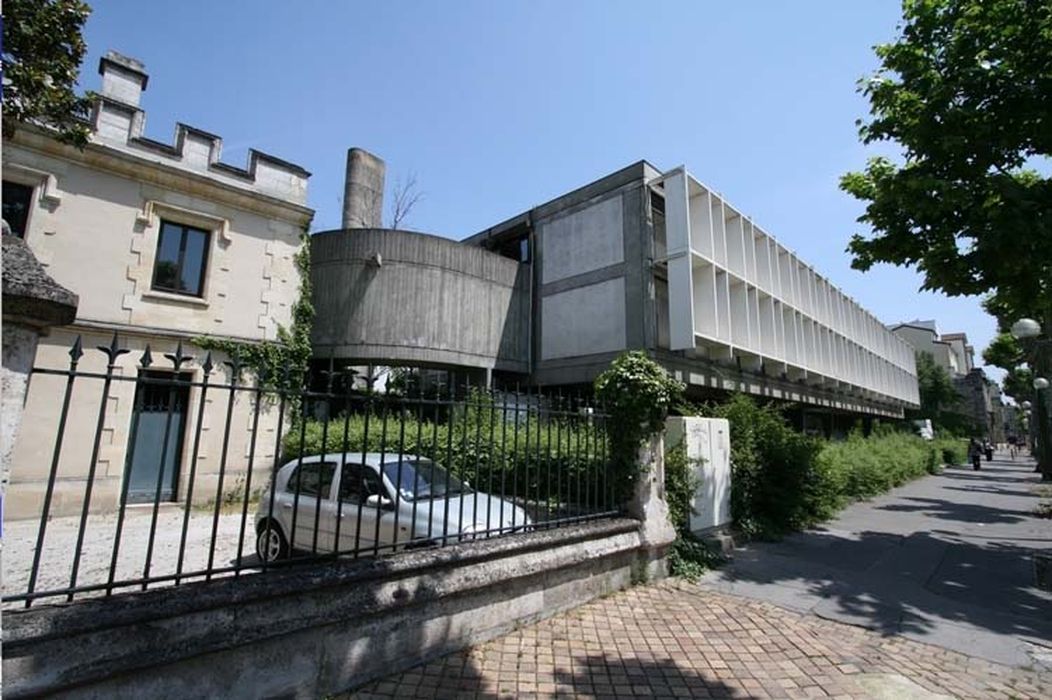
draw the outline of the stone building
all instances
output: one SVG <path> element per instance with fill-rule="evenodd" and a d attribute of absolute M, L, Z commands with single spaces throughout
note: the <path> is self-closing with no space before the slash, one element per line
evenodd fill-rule
<path fill-rule="evenodd" d="M 1004 406 L 999 389 L 986 376 L 982 369 L 974 366 L 974 347 L 969 344 L 966 333 L 950 333 L 939 335 L 935 320 L 914 320 L 888 327 L 893 333 L 906 341 L 918 352 L 924 352 L 932 355 L 937 365 L 946 370 L 960 399 L 955 412 L 964 415 L 978 433 L 997 442 L 1005 442 L 1005 423 Z"/>
<path fill-rule="evenodd" d="M 643 160 L 458 242 L 425 234 L 377 228 L 375 214 L 354 207 L 375 206 L 383 162 L 353 154 L 349 157 L 344 227 L 312 237 L 312 274 L 317 315 L 314 338 L 316 357 L 357 365 L 401 365 L 442 368 L 473 374 L 477 380 L 552 388 L 588 384 L 623 350 L 645 350 L 686 383 L 694 397 L 734 390 L 809 405 L 828 415 L 901 417 L 905 408 L 918 404 L 913 348 L 733 206 L 681 168 L 662 172 Z"/>
<path fill-rule="evenodd" d="M 951 377 L 966 373 L 967 369 L 962 371 L 963 360 L 951 343 L 939 336 L 934 320 L 916 320 L 893 325 L 888 328 L 896 335 L 911 345 L 916 352 L 928 353 L 932 356 L 936 364 L 944 369 Z"/>
<path fill-rule="evenodd" d="M 79 334 L 85 350 L 78 371 L 105 373 L 107 357 L 95 347 L 109 345 L 114 332 L 131 352 L 117 358 L 113 388 L 107 401 L 97 462 L 90 460 L 102 395 L 101 381 L 86 377 L 75 380 L 56 478 L 52 514 L 79 512 L 85 496 L 87 474 L 95 469 L 91 510 L 112 510 L 127 479 L 129 502 L 154 499 L 149 484 L 161 481 L 163 500 L 182 500 L 191 468 L 188 440 L 201 428 L 194 502 L 215 499 L 227 402 L 211 394 L 202 402 L 199 386 L 158 389 L 136 402 L 135 383 L 122 380 L 142 372 L 172 379 L 172 364 L 163 357 L 180 346 L 198 359 L 183 366 L 177 378 L 200 383 L 202 351 L 192 345 L 202 335 L 250 344 L 275 338 L 279 325 L 290 324 L 290 310 L 298 297 L 300 278 L 293 259 L 313 213 L 306 205 L 308 174 L 303 168 L 252 149 L 244 169 L 221 161 L 222 138 L 179 122 L 170 144 L 147 137 L 141 98 L 149 80 L 142 63 L 110 51 L 100 62 L 101 88 L 91 119 L 91 141 L 82 151 L 59 142 L 48 130 L 23 124 L 3 144 L 3 216 L 57 282 L 80 297 L 75 320 L 41 339 L 34 366 L 62 370 L 70 366 L 69 349 Z M 35 373 L 30 382 L 21 432 L 14 450 L 5 517 L 30 517 L 39 513 L 52 459 L 66 377 Z M 231 417 L 234 429 L 228 451 L 224 491 L 244 483 L 253 410 L 248 399 L 238 396 Z M 273 464 L 274 440 L 259 439 L 254 465 L 263 476 Z M 161 465 L 160 436 L 169 404 L 176 408 L 171 440 Z M 277 422 L 270 407 L 264 405 L 258 431 L 272 435 Z M 136 365 L 148 345 L 155 362 L 147 371 Z M 133 412 L 139 420 L 135 450 L 129 450 Z M 203 408 L 201 426 L 196 425 L 199 402 Z M 226 381 L 218 371 L 212 381 Z"/>

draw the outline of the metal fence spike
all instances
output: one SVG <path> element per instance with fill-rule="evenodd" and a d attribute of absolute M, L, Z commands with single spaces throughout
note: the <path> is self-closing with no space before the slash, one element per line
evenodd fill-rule
<path fill-rule="evenodd" d="M 169 353 L 165 354 L 166 358 L 173 363 L 174 369 L 177 372 L 181 370 L 183 364 L 193 360 L 193 356 L 184 354 L 182 346 L 182 341 L 179 341 L 175 353 Z"/>
<path fill-rule="evenodd" d="M 141 367 L 145 369 L 150 367 L 153 363 L 153 360 L 151 352 L 151 348 L 149 344 L 147 344 L 141 357 L 139 363 Z"/>
<path fill-rule="evenodd" d="M 105 353 L 108 359 L 108 363 L 110 367 L 114 366 L 117 358 L 122 355 L 131 352 L 127 349 L 121 348 L 118 334 L 114 332 L 109 346 L 97 346 L 97 349 Z"/>
<path fill-rule="evenodd" d="M 78 334 L 73 343 L 69 351 L 69 353 L 71 360 L 71 364 L 75 366 L 83 355 L 83 347 L 82 336 Z"/>

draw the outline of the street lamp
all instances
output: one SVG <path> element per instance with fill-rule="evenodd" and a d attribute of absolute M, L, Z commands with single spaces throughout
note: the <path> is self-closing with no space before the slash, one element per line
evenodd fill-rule
<path fill-rule="evenodd" d="M 1012 336 L 1018 339 L 1030 338 L 1037 337 L 1041 332 L 1041 326 L 1037 321 L 1027 318 L 1022 318 L 1012 325 L 1010 331 Z"/>
<path fill-rule="evenodd" d="M 1043 479 L 1052 479 L 1052 439 L 1049 434 L 1048 405 L 1042 394 L 1050 387 L 1049 379 L 1037 375 L 1033 380 L 1032 385 L 1035 391 L 1036 405 L 1036 423 L 1039 453 L 1037 470 L 1043 473 Z M 1039 372 L 1048 371 L 1043 354 L 1044 346 L 1052 345 L 1052 340 L 1039 338 L 1042 334 L 1041 324 L 1031 318 L 1021 318 L 1012 325 L 1010 331 L 1012 336 L 1019 340 L 1029 340 L 1032 348 L 1028 362 L 1035 374 Z"/>

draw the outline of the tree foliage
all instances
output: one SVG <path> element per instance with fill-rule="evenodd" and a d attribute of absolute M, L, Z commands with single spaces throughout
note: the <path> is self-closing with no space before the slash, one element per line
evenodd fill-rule
<path fill-rule="evenodd" d="M 9 137 L 14 133 L 17 123 L 34 123 L 54 129 L 60 140 L 82 147 L 88 142 L 89 128 L 85 121 L 91 107 L 91 96 L 77 96 L 74 88 L 86 48 L 82 35 L 82 28 L 90 12 L 89 6 L 79 0 L 6 0 L 3 4 L 3 134 Z"/>
<path fill-rule="evenodd" d="M 874 229 L 872 237 L 854 236 L 849 245 L 855 269 L 866 270 L 876 263 L 917 266 L 924 276 L 923 288 L 941 291 L 951 296 L 993 293 L 993 303 L 1016 314 L 1044 318 L 1052 303 L 1052 181 L 1027 166 L 1052 154 L 1052 3 L 1032 0 L 903 0 L 904 18 L 897 41 L 874 48 L 882 64 L 875 75 L 861 83 L 860 91 L 869 99 L 872 119 L 859 125 L 862 143 L 893 142 L 902 147 L 902 163 L 881 157 L 870 159 L 865 170 L 842 176 L 841 188 L 867 204 L 859 221 Z"/>
<path fill-rule="evenodd" d="M 947 413 L 953 412 L 959 402 L 959 396 L 947 371 L 937 363 L 931 353 L 923 352 L 917 352 L 916 357 L 917 376 L 920 402 L 920 407 L 916 417 L 931 419 L 935 425 L 943 425 Z"/>

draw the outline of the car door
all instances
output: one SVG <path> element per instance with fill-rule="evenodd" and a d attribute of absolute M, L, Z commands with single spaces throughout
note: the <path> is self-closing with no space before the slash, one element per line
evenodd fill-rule
<path fill-rule="evenodd" d="M 302 462 L 290 476 L 286 488 L 291 497 L 283 503 L 285 519 L 293 533 L 292 548 L 315 553 L 332 551 L 334 543 L 334 523 L 331 514 L 333 483 L 336 467 L 334 462 Z"/>
<path fill-rule="evenodd" d="M 384 499 L 390 500 L 390 494 L 381 481 L 376 468 L 358 463 L 347 463 L 343 468 L 339 485 L 339 501 L 336 507 L 338 512 L 333 516 L 339 518 L 339 552 L 359 551 L 365 553 L 373 549 L 377 542 L 382 546 L 392 541 L 394 513 L 393 508 L 366 505 L 366 500 L 371 495 L 379 495 Z"/>

